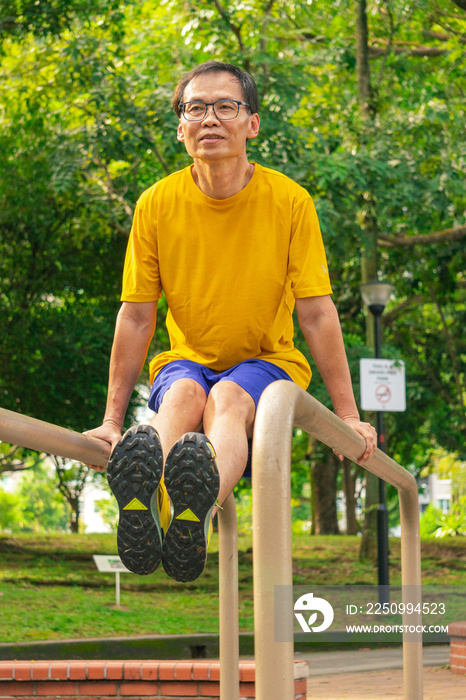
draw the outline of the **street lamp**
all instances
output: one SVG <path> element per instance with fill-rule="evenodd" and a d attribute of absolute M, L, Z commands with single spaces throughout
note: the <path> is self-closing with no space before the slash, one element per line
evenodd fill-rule
<path fill-rule="evenodd" d="M 360 285 L 361 294 L 364 302 L 368 307 L 374 318 L 375 358 L 382 358 L 381 348 L 382 344 L 381 317 L 394 288 L 391 284 L 376 280 Z M 379 491 L 379 501 L 377 513 L 378 539 L 378 580 L 379 586 L 389 586 L 388 522 L 388 513 L 386 503 L 386 483 L 380 477 L 378 481 Z M 383 411 L 377 411 L 377 436 L 378 448 L 385 452 L 386 446 Z"/>

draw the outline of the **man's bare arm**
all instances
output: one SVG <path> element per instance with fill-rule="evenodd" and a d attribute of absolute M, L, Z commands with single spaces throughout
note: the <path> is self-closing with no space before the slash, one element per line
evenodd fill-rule
<path fill-rule="evenodd" d="M 109 379 L 106 409 L 103 424 L 99 427 L 86 433 L 109 443 L 113 449 L 120 438 L 126 412 L 132 392 L 144 365 L 150 342 L 155 331 L 156 323 L 157 301 L 153 302 L 123 302 L 117 317 L 115 332 L 110 361 Z M 98 470 L 101 468 L 93 467 Z"/>
<path fill-rule="evenodd" d="M 361 422 L 354 396 L 338 313 L 330 296 L 298 298 L 296 304 L 299 323 L 311 353 L 326 387 L 336 414 L 350 426 L 364 437 L 366 441 L 366 450 L 359 461 L 364 462 L 372 455 L 377 446 L 376 432 L 370 424 Z"/>

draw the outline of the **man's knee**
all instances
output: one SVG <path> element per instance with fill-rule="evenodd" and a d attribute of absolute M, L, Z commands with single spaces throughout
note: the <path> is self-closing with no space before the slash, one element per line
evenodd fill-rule
<path fill-rule="evenodd" d="M 167 408 L 188 410 L 201 418 L 206 404 L 207 399 L 206 394 L 202 386 L 194 380 L 187 378 L 183 378 L 175 381 L 165 393 L 162 400 L 161 408 Z"/>
<path fill-rule="evenodd" d="M 255 404 L 250 394 L 234 382 L 225 380 L 217 383 L 210 392 L 207 405 L 209 410 L 216 415 L 227 414 L 234 415 L 243 420 L 248 428 L 252 426 L 255 414 Z"/>

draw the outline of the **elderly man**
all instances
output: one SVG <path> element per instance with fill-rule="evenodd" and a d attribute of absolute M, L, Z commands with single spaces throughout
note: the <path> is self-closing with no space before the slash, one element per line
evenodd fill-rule
<path fill-rule="evenodd" d="M 336 414 L 366 439 L 366 450 L 359 461 L 366 461 L 376 448 L 376 433 L 369 424 L 361 422 L 355 401 L 337 312 L 332 301 L 327 262 L 315 208 L 309 193 L 283 174 L 248 161 L 246 142 L 259 134 L 257 85 L 249 74 L 235 66 L 211 60 L 193 69 L 179 81 L 172 104 L 179 119 L 177 135 L 194 162 L 188 167 L 165 178 L 144 192 L 138 200 L 124 267 L 122 299 L 111 356 L 107 407 L 103 425 L 89 433 L 109 443 L 113 449 L 107 476 L 120 507 L 118 538 L 120 556 L 129 569 L 141 574 L 153 572 L 161 560 L 169 576 L 182 581 L 194 580 L 204 569 L 211 518 L 245 471 L 258 399 L 268 384 L 279 379 L 291 380 L 306 389 L 311 377 L 310 365 L 293 344 L 293 310 L 296 305 L 300 327 L 327 388 Z M 152 388 L 149 405 L 156 413 L 151 425 L 134 427 L 120 437 L 129 400 L 143 366 L 155 328 L 157 305 L 163 291 L 168 305 L 167 326 L 172 347 L 150 361 Z"/>

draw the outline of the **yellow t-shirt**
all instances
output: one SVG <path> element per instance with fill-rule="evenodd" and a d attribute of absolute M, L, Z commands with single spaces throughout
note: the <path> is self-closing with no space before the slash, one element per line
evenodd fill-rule
<path fill-rule="evenodd" d="M 302 353 L 294 347 L 292 314 L 296 298 L 332 294 L 326 258 L 318 221 L 313 202 L 306 190 L 279 172 L 255 164 L 253 177 L 244 189 L 230 198 L 219 200 L 208 197 L 195 185 L 190 166 L 165 178 L 143 193 L 137 203 L 124 266 L 122 301 L 141 302 L 158 300 L 163 290 L 168 304 L 167 326 L 172 349 L 155 357 L 150 364 L 151 382 L 162 367 L 172 360 L 192 360 L 216 371 L 223 371 L 246 359 L 259 358 L 280 366 L 300 386 L 307 389 L 311 376 L 310 366 Z"/>

